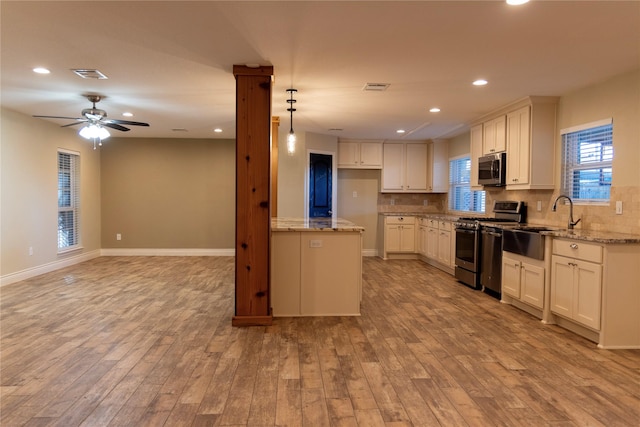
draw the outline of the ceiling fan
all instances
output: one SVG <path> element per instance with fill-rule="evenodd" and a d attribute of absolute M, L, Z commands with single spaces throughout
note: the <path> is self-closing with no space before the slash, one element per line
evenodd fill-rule
<path fill-rule="evenodd" d="M 32 117 L 41 118 L 68 119 L 77 121 L 76 122 L 60 126 L 62 127 L 67 127 L 77 125 L 83 123 L 87 123 L 88 125 L 101 126 L 122 131 L 129 131 L 130 129 L 122 125 L 135 126 L 149 126 L 148 123 L 114 119 L 108 119 L 106 111 L 96 108 L 96 103 L 105 98 L 103 95 L 85 94 L 84 96 L 93 104 L 92 108 L 83 109 L 81 113 L 82 117 L 77 118 L 71 117 L 37 115 Z"/>

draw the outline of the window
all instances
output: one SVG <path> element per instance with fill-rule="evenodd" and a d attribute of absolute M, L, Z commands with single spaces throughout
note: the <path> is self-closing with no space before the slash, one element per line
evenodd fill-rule
<path fill-rule="evenodd" d="M 79 247 L 79 202 L 79 169 L 80 163 L 79 154 L 66 151 L 58 151 L 58 252 L 63 252 L 75 249 Z"/>
<path fill-rule="evenodd" d="M 449 210 L 485 213 L 485 191 L 471 191 L 470 184 L 470 178 L 471 162 L 470 157 L 464 157 L 450 160 L 450 179 Z"/>
<path fill-rule="evenodd" d="M 563 194 L 568 195 L 574 200 L 593 202 L 608 202 L 610 198 L 610 191 L 612 175 L 613 146 L 612 141 L 612 119 L 608 119 L 567 129 L 561 130 L 563 148 L 562 173 L 561 189 Z"/>

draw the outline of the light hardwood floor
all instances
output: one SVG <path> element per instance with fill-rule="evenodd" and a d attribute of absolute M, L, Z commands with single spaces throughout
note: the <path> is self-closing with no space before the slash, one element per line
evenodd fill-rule
<path fill-rule="evenodd" d="M 384 261 L 371 257 L 364 260 L 362 317 L 292 318 L 275 319 L 272 327 L 232 328 L 234 259 L 226 257 L 104 257 L 1 288 L 1 426 L 10 426 L 368 426 L 636 426 L 640 424 L 640 351 L 610 351 L 597 349 L 595 344 L 554 326 L 543 326 L 537 319 L 456 282 L 453 277 L 418 261 Z"/>

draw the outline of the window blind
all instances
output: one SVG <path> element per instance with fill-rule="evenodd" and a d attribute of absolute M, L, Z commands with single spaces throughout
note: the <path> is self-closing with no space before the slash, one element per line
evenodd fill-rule
<path fill-rule="evenodd" d="M 58 151 L 58 251 L 61 252 L 67 250 L 73 249 L 79 245 L 79 209 L 80 205 L 79 190 L 79 155 L 64 151 Z"/>
<path fill-rule="evenodd" d="M 613 132 L 612 120 L 608 119 L 561 131 L 563 147 L 563 167 L 561 188 L 563 193 L 575 200 L 590 201 L 609 201 L 612 175 L 613 146 L 612 142 Z"/>
<path fill-rule="evenodd" d="M 471 164 L 470 157 L 463 157 L 456 159 L 450 160 L 449 175 L 450 186 L 449 197 L 449 209 L 458 211 L 485 212 L 485 191 L 471 191 L 470 184 L 470 176 Z"/>

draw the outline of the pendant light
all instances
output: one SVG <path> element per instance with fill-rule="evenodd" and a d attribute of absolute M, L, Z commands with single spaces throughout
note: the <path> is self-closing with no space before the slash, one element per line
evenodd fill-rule
<path fill-rule="evenodd" d="M 293 94 L 297 92 L 297 89 L 291 88 L 286 90 L 290 95 L 290 99 L 286 100 L 289 104 L 289 108 L 286 110 L 290 112 L 290 131 L 287 137 L 287 151 L 289 155 L 293 155 L 295 153 L 296 145 L 296 136 L 293 129 L 293 112 L 297 110 L 292 106 L 297 101 L 293 98 Z"/>

